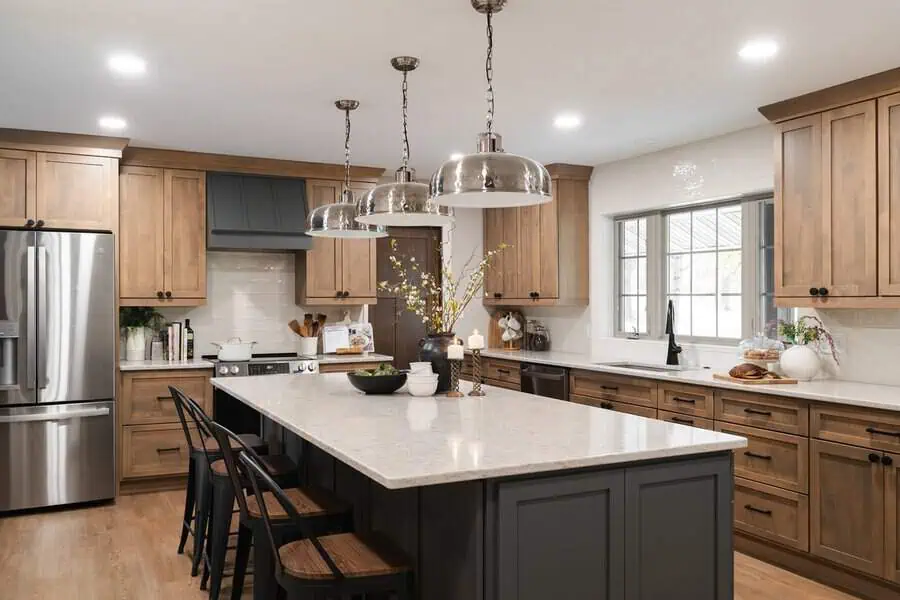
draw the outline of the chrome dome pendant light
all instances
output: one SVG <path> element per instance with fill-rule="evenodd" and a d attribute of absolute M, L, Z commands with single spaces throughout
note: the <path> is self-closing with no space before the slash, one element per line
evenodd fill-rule
<path fill-rule="evenodd" d="M 493 15 L 503 9 L 508 0 L 470 0 L 477 13 L 486 14 L 488 47 L 485 68 L 487 83 L 487 131 L 478 135 L 477 152 L 447 161 L 434 174 L 431 181 L 431 192 L 433 200 L 438 204 L 454 207 L 493 208 L 536 205 L 552 201 L 550 176 L 546 168 L 538 162 L 528 158 L 503 152 L 501 136 L 493 132 L 494 104 L 493 77 Z"/>
<path fill-rule="evenodd" d="M 419 58 L 406 56 L 392 58 L 391 63 L 394 68 L 402 73 L 402 165 L 396 172 L 396 182 L 380 185 L 359 200 L 357 221 L 369 225 L 402 226 L 439 226 L 448 225 L 453 222 L 452 209 L 438 205 L 431 200 L 429 185 L 415 182 L 415 171 L 408 167 L 410 154 L 408 135 L 408 115 L 407 80 L 408 74 L 419 66 Z"/>
<path fill-rule="evenodd" d="M 350 112 L 358 108 L 359 102 L 355 100 L 339 100 L 335 102 L 337 108 L 345 113 L 345 174 L 341 198 L 338 203 L 318 207 L 309 213 L 306 235 L 317 237 L 342 238 L 371 238 L 386 237 L 387 233 L 384 227 L 366 225 L 356 222 L 357 210 L 357 205 L 350 187 L 350 139 L 351 129 Z"/>

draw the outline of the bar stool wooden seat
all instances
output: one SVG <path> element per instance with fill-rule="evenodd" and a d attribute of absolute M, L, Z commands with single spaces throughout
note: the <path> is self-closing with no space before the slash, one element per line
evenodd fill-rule
<path fill-rule="evenodd" d="M 309 525 L 297 512 L 285 491 L 265 472 L 265 468 L 250 453 L 242 453 L 239 458 L 244 476 L 250 480 L 262 514 L 262 520 L 272 554 L 276 557 L 275 578 L 285 591 L 288 600 L 306 600 L 312 598 L 348 598 L 352 596 L 379 593 L 393 593 L 398 600 L 414 600 L 415 595 L 413 570 L 408 556 L 386 537 L 375 533 L 347 533 L 320 536 L 310 530 Z M 266 491 L 271 493 L 289 517 L 304 533 L 304 539 L 280 545 L 273 531 L 273 521 L 268 512 L 264 495 Z"/>
<path fill-rule="evenodd" d="M 222 453 L 217 441 L 211 435 L 201 430 L 198 420 L 193 416 L 194 409 L 188 405 L 188 400 L 203 412 L 186 394 L 176 387 L 169 386 L 170 392 L 175 401 L 176 410 L 190 451 L 188 470 L 188 477 L 180 538 L 177 552 L 182 555 L 189 533 L 193 539 L 191 576 L 197 576 L 205 547 L 207 532 L 207 522 L 212 489 L 207 455 L 215 461 L 222 459 Z M 239 437 L 243 443 L 252 448 L 260 455 L 267 454 L 267 445 L 255 434 L 243 434 Z M 207 452 L 203 444 L 209 445 L 211 451 Z"/>
<path fill-rule="evenodd" d="M 254 574 L 253 597 L 257 600 L 269 600 L 276 597 L 279 588 L 274 572 L 275 559 L 268 544 L 262 543 L 267 535 L 262 529 L 263 510 L 256 496 L 251 492 L 249 496 L 244 491 L 252 488 L 252 483 L 238 468 L 238 455 L 249 454 L 274 480 L 278 479 L 266 464 L 266 456 L 261 457 L 243 443 L 237 435 L 217 423 L 212 422 L 211 427 L 221 446 L 230 448 L 224 454 L 224 461 L 230 477 L 233 496 L 237 501 L 240 514 L 240 522 L 232 585 L 232 600 L 241 599 L 251 547 L 254 553 Z M 288 487 L 284 492 L 287 500 L 311 531 L 319 533 L 332 533 L 352 530 L 352 506 L 336 497 L 332 492 L 318 487 Z M 262 497 L 267 509 L 272 508 L 271 518 L 273 534 L 285 542 L 300 539 L 305 534 L 292 520 L 274 495 L 270 493 Z M 211 593 L 219 588 L 214 580 L 210 586 Z M 235 445 L 240 446 L 240 454 L 230 449 Z"/>

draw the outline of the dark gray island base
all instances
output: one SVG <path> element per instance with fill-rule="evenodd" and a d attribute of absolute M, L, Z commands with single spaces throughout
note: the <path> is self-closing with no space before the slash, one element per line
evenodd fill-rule
<path fill-rule="evenodd" d="M 265 429 L 279 437 L 286 451 L 306 464 L 307 481 L 332 490 L 354 505 L 356 529 L 374 529 L 388 534 L 408 552 L 416 568 L 419 600 L 732 600 L 733 594 L 732 513 L 732 453 L 725 452 L 582 469 L 390 490 L 289 432 L 268 422 Z"/>

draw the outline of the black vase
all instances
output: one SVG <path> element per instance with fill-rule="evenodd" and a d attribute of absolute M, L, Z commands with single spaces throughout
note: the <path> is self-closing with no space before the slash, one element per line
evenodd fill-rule
<path fill-rule="evenodd" d="M 450 390 L 450 374 L 451 370 L 450 363 L 447 356 L 447 347 L 452 344 L 455 339 L 455 333 L 440 333 L 438 334 L 430 334 L 420 340 L 419 361 L 424 362 L 431 362 L 434 373 L 439 374 L 437 392 L 446 392 Z"/>

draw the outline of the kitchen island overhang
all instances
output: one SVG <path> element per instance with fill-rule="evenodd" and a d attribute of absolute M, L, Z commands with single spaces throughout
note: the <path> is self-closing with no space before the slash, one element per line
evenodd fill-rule
<path fill-rule="evenodd" d="M 731 598 L 733 565 L 731 532 L 733 475 L 731 451 L 746 445 L 744 438 L 493 388 L 482 398 L 413 398 L 405 395 L 365 396 L 353 390 L 342 373 L 309 377 L 275 376 L 213 380 L 213 384 L 279 426 L 285 447 L 302 460 L 308 481 L 332 489 L 354 505 L 356 527 L 377 529 L 393 537 L 414 559 L 420 598 L 431 600 L 543 600 L 552 595 L 559 598 Z"/>

